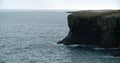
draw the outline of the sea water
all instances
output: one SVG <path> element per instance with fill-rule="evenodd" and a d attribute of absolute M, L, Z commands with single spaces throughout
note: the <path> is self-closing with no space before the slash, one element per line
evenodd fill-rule
<path fill-rule="evenodd" d="M 70 14 L 68 14 L 64 11 L 57 11 L 59 12 L 51 11 L 3 11 L 1 12 L 0 13 L 0 63 L 118 63 L 120 62 L 120 58 L 118 57 L 113 57 L 110 55 L 111 51 L 112 50 L 95 50 L 91 48 L 87 47 L 76 47 L 61 45 L 60 45 L 56 43 L 66 37 L 69 31 L 67 17 Z M 113 49 L 112 51 L 114 51 Z"/>

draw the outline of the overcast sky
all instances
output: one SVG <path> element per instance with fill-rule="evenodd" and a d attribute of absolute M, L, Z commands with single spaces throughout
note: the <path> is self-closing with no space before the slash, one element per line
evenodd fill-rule
<path fill-rule="evenodd" d="M 0 9 L 80 9 L 78 10 L 83 9 L 120 9 L 120 0 L 0 0 Z"/>

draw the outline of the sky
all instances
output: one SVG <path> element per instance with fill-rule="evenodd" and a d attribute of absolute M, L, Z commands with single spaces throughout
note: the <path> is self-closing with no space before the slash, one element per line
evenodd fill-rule
<path fill-rule="evenodd" d="M 120 0 L 0 0 L 0 9 L 77 9 L 81 10 L 88 9 L 120 9 Z"/>

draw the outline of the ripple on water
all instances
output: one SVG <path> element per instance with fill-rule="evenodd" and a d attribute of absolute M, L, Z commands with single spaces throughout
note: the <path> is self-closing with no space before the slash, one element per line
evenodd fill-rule
<path fill-rule="evenodd" d="M 112 58 L 108 56 L 110 56 L 109 52 L 112 52 L 110 51 L 100 50 L 96 50 L 86 47 L 75 47 L 60 45 L 56 44 L 57 41 L 61 40 L 66 36 L 68 32 L 67 17 L 68 14 L 67 14 L 63 12 L 29 12 L 8 12 L 4 12 L 2 13 L 1 13 L 0 28 L 0 60 L 4 62 L 2 63 L 118 63 L 120 62 L 120 58 Z M 106 57 L 107 56 L 109 57 Z"/>

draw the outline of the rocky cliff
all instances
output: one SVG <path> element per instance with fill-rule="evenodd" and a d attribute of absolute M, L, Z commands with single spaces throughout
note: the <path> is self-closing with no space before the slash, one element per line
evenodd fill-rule
<path fill-rule="evenodd" d="M 75 44 L 93 45 L 106 48 L 116 47 L 120 47 L 120 10 L 85 10 L 87 11 L 83 11 L 75 12 L 73 13 L 68 16 L 68 25 L 70 30 L 68 36 L 61 41 L 58 42 L 58 44 L 70 45 Z"/>

